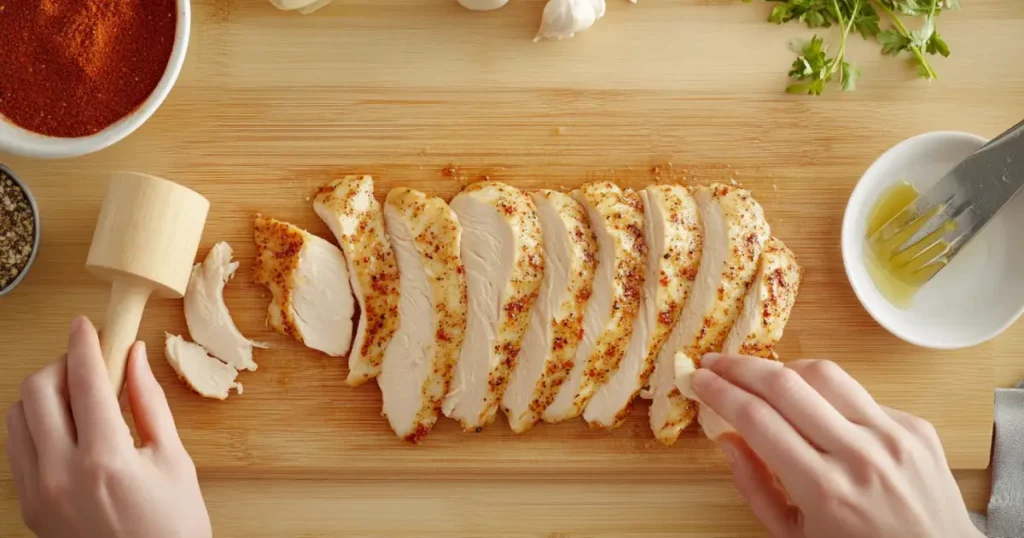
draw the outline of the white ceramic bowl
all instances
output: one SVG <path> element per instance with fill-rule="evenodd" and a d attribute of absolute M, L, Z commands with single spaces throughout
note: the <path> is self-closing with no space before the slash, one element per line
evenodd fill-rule
<path fill-rule="evenodd" d="M 175 39 L 167 67 L 161 79 L 149 97 L 132 113 L 97 133 L 89 136 L 74 138 L 51 137 L 32 132 L 15 125 L 0 116 L 0 151 L 30 157 L 52 159 L 76 157 L 92 153 L 106 148 L 120 141 L 132 133 L 148 120 L 161 105 L 174 86 L 185 60 L 190 35 L 191 17 L 190 0 L 177 0 L 177 23 Z"/>
<path fill-rule="evenodd" d="M 870 212 L 883 192 L 896 182 L 905 180 L 924 192 L 962 160 L 981 147 L 986 141 L 978 136 L 959 132 L 933 132 L 910 138 L 893 147 L 872 164 L 854 189 L 846 209 L 842 231 L 842 252 L 847 275 L 859 300 L 874 319 L 893 334 L 912 344 L 935 349 L 958 349 L 980 344 L 999 335 L 1019 318 L 1024 310 L 1024 196 L 1018 196 L 944 269 L 918 292 L 909 310 L 902 310 L 892 305 L 876 288 L 865 267 L 865 245 L 866 227 Z"/>

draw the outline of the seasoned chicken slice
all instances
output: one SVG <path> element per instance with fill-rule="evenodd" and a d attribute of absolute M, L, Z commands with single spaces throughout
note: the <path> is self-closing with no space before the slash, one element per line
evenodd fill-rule
<path fill-rule="evenodd" d="M 293 225 L 257 215 L 254 222 L 254 233 L 257 250 L 256 264 L 254 268 L 255 281 L 269 288 L 273 297 L 268 309 L 268 324 L 281 334 L 290 335 L 307 346 L 333 356 L 343 356 L 350 350 L 355 305 L 344 260 L 340 250 L 332 244 Z"/>
<path fill-rule="evenodd" d="M 457 214 L 463 230 L 461 252 L 466 271 L 469 305 L 467 332 L 443 408 L 445 415 L 458 421 L 466 431 L 478 430 L 493 421 L 520 352 L 523 336 L 542 281 L 545 264 L 541 242 L 541 230 L 535 205 L 528 195 L 517 189 L 498 182 L 486 181 L 469 185 L 451 201 L 451 207 Z"/>
<path fill-rule="evenodd" d="M 753 283 L 744 300 L 740 315 L 725 341 L 722 352 L 726 354 L 747 356 L 768 359 L 773 357 L 774 348 L 781 339 L 796 301 L 803 272 L 796 256 L 781 240 L 773 237 L 766 242 L 760 258 L 758 270 Z"/>
<path fill-rule="evenodd" d="M 679 317 L 695 279 L 701 255 L 703 236 L 695 200 L 684 186 L 667 184 L 650 186 L 640 193 L 644 204 L 645 236 L 649 251 L 646 264 L 646 274 L 641 294 L 642 308 L 635 322 L 632 337 L 621 365 L 607 383 L 601 385 L 585 410 L 583 417 L 592 427 L 610 429 L 621 425 L 630 411 L 633 400 L 648 382 L 658 354 Z"/>
<path fill-rule="evenodd" d="M 352 348 L 349 358 L 349 372 L 347 383 L 353 387 L 378 376 L 384 352 L 399 323 L 399 279 L 398 268 L 385 227 L 382 208 L 374 197 L 374 184 L 371 176 L 350 176 L 332 182 L 322 188 L 314 200 L 314 210 L 329 227 L 336 238 L 346 259 L 351 285 L 361 311 Z"/>
<path fill-rule="evenodd" d="M 531 193 L 538 214 L 541 228 L 545 269 L 539 293 L 530 316 L 517 365 L 513 372 L 502 401 L 503 410 L 513 431 L 521 434 L 539 421 L 541 414 L 552 401 L 571 370 L 575 354 L 583 334 L 583 312 L 592 293 L 597 249 L 597 241 L 584 208 L 570 196 L 553 190 L 543 190 Z"/>
<path fill-rule="evenodd" d="M 775 345 L 780 341 L 796 300 L 803 271 L 794 253 L 780 240 L 773 237 L 768 240 L 761 255 L 758 270 L 753 283 L 745 297 L 740 315 L 726 339 L 722 352 L 731 355 L 740 355 L 765 359 L 773 359 Z M 699 357 L 692 357 L 680 352 L 676 358 L 676 384 L 687 398 L 696 399 L 692 393 L 690 377 L 699 363 Z M 700 406 L 698 419 L 706 435 L 713 440 L 733 428 L 708 407 Z"/>
<path fill-rule="evenodd" d="M 253 359 L 253 347 L 264 348 L 262 344 L 256 343 L 244 337 L 237 328 L 230 315 L 224 300 L 223 290 L 226 284 L 233 276 L 240 263 L 231 261 L 233 250 L 227 242 L 219 242 L 211 249 L 203 263 L 194 265 L 183 301 L 185 317 L 192 339 L 204 348 L 212 355 L 237 370 L 257 370 L 257 365 Z"/>
<path fill-rule="evenodd" d="M 599 386 L 605 383 L 617 370 L 626 350 L 640 306 L 647 251 L 644 235 L 643 203 L 639 195 L 631 190 L 623 190 L 609 182 L 587 183 L 572 192 L 573 197 L 584 206 L 596 235 L 598 246 L 598 258 L 592 295 L 584 314 L 584 334 L 567 381 L 561 387 L 554 401 L 543 411 L 542 418 L 547 422 L 558 422 L 579 416 Z"/>
<path fill-rule="evenodd" d="M 457 216 L 443 200 L 406 188 L 396 188 L 389 193 L 384 208 L 385 221 L 397 261 L 400 277 L 399 324 L 385 352 L 380 373 L 377 379 L 383 398 L 383 413 L 398 436 L 412 442 L 418 442 L 427 434 L 437 420 L 464 339 L 467 319 L 467 296 L 465 272 L 460 255 L 462 229 Z"/>
<path fill-rule="evenodd" d="M 238 371 L 234 368 L 210 356 L 203 347 L 195 343 L 186 341 L 179 335 L 166 334 L 165 347 L 166 358 L 178 377 L 194 391 L 206 398 L 223 400 L 227 398 L 230 390 L 234 389 L 240 396 L 244 392 L 241 384 L 236 382 Z"/>
<path fill-rule="evenodd" d="M 699 357 L 708 352 L 719 351 L 739 314 L 746 293 L 754 278 L 762 250 L 770 232 L 761 207 L 746 190 L 717 184 L 710 187 L 698 187 L 694 193 L 704 232 L 704 241 L 696 281 L 678 322 L 659 354 L 650 385 L 651 393 L 650 423 L 656 438 L 664 444 L 673 444 L 681 432 L 694 419 L 697 404 L 684 397 L 675 384 L 675 354 L 681 350 L 688 357 Z"/>

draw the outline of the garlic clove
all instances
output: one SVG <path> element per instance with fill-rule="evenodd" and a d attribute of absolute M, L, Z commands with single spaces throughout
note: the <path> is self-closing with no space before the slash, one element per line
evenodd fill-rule
<path fill-rule="evenodd" d="M 544 39 L 564 39 L 573 37 L 576 33 L 589 29 L 595 22 L 604 16 L 606 7 L 605 0 L 549 0 L 543 11 L 541 26 L 534 40 L 535 42 Z"/>
<path fill-rule="evenodd" d="M 498 9 L 507 4 L 508 0 L 458 0 L 459 4 L 468 9 L 475 11 L 489 11 Z"/>

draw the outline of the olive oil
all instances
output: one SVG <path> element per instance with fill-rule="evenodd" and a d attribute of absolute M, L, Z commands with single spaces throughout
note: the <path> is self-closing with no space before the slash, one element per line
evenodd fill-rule
<path fill-rule="evenodd" d="M 936 259 L 949 249 L 949 243 L 941 238 L 954 227 L 953 221 L 948 221 L 921 241 L 902 252 L 896 251 L 944 208 L 936 207 L 917 217 L 900 215 L 902 211 L 913 203 L 919 196 L 919 191 L 911 184 L 901 181 L 883 193 L 869 215 L 867 230 L 866 268 L 878 291 L 898 308 L 909 309 L 918 290 L 949 262 L 943 259 Z M 875 237 L 876 232 L 895 218 L 907 219 L 899 223 L 904 229 L 890 238 Z"/>

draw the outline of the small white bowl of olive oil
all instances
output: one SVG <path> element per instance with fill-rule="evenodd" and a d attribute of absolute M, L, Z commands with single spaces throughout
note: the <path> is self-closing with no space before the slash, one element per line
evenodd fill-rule
<path fill-rule="evenodd" d="M 1024 313 L 1024 196 L 1018 196 L 944 268 L 921 286 L 907 286 L 888 277 L 887 269 L 874 264 L 867 238 L 871 221 L 885 218 L 884 213 L 897 213 L 914 195 L 912 190 L 925 191 L 959 163 L 986 143 L 986 139 L 967 133 L 943 131 L 915 136 L 896 145 L 876 160 L 860 179 L 848 202 L 842 227 L 842 252 L 847 275 L 858 298 L 868 312 L 879 324 L 898 337 L 914 345 L 938 349 L 959 349 L 981 344 L 1001 334 Z"/>

